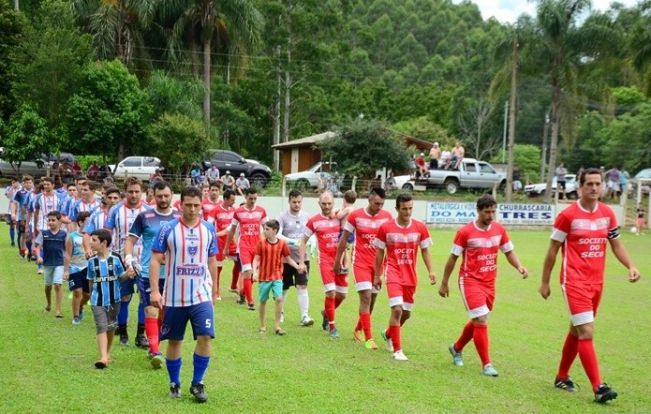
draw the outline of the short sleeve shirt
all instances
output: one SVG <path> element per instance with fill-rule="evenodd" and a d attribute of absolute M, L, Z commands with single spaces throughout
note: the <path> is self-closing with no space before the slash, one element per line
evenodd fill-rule
<path fill-rule="evenodd" d="M 375 246 L 380 249 L 386 249 L 387 262 L 386 279 L 387 284 L 392 283 L 396 283 L 405 286 L 417 286 L 417 278 L 416 265 L 418 248 L 423 249 L 429 248 L 432 243 L 428 230 L 422 222 L 412 219 L 410 223 L 406 226 L 400 226 L 395 219 L 385 223 L 381 226 L 374 241 Z"/>
<path fill-rule="evenodd" d="M 259 272 L 259 279 L 261 282 L 278 280 L 282 280 L 283 265 L 282 264 L 284 258 L 290 256 L 290 252 L 287 243 L 283 240 L 278 239 L 276 243 L 271 243 L 267 239 L 263 240 L 260 240 L 256 246 L 255 255 L 260 257 Z"/>
<path fill-rule="evenodd" d="M 239 247 L 240 251 L 246 250 L 244 251 L 254 252 L 257 245 L 260 239 L 260 234 L 261 226 L 267 216 L 266 210 L 260 206 L 256 206 L 251 210 L 247 209 L 246 206 L 241 206 L 234 211 L 232 225 L 239 228 L 240 233 L 239 242 Z"/>
<path fill-rule="evenodd" d="M 355 233 L 356 237 L 355 248 L 353 254 L 353 263 L 355 267 L 374 268 L 377 248 L 373 242 L 382 224 L 393 220 L 391 214 L 385 210 L 381 210 L 375 215 L 369 215 L 365 208 L 360 208 L 350 213 L 344 225 L 343 229 L 351 233 Z"/>
<path fill-rule="evenodd" d="M 306 224 L 305 229 L 305 236 L 309 237 L 315 234 L 317 241 L 319 255 L 319 259 L 322 263 L 325 261 L 334 261 L 339 240 L 340 230 L 341 229 L 340 222 L 336 217 L 326 217 L 320 213 L 311 217 Z"/>

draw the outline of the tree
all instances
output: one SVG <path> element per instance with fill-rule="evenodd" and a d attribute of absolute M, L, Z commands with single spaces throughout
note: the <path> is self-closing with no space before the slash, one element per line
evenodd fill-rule
<path fill-rule="evenodd" d="M 83 72 L 83 81 L 79 89 L 69 100 L 66 111 L 67 117 L 67 125 L 71 139 L 68 146 L 81 153 L 99 153 L 107 155 L 115 155 L 121 159 L 127 151 L 131 152 L 147 146 L 144 128 L 151 109 L 147 101 L 147 96 L 141 89 L 137 78 L 129 72 L 121 62 L 115 60 L 110 62 L 98 62 L 87 65 Z"/>
<path fill-rule="evenodd" d="M 386 167 L 395 171 L 400 171 L 406 169 L 409 158 L 409 152 L 403 141 L 397 138 L 391 130 L 381 121 L 356 119 L 335 129 L 338 137 L 320 142 L 319 148 L 323 151 L 324 159 L 332 159 L 338 161 L 338 167 L 347 174 L 355 175 L 361 178 L 373 178 L 376 170 Z"/>
<path fill-rule="evenodd" d="M 438 142 L 441 148 L 452 148 L 455 144 L 456 138 L 450 135 L 447 130 L 437 123 L 430 120 L 426 117 L 418 117 L 420 118 L 411 119 L 394 124 L 393 127 L 396 131 L 402 132 L 410 136 L 427 141 L 434 142 Z"/>
<path fill-rule="evenodd" d="M 154 71 L 148 80 L 147 85 L 144 90 L 149 98 L 149 102 L 152 108 L 153 118 L 157 119 L 165 113 L 179 113 L 194 119 L 200 119 L 202 115 L 201 108 L 201 101 L 203 93 L 203 86 L 201 82 L 193 79 L 188 79 L 184 80 L 173 77 L 162 71 Z"/>
<path fill-rule="evenodd" d="M 458 123 L 460 132 L 463 140 L 477 159 L 482 159 L 486 156 L 496 151 L 500 146 L 501 140 L 499 136 L 494 135 L 490 136 L 482 143 L 482 134 L 494 111 L 494 107 L 491 102 L 483 98 L 479 98 L 475 106 L 471 107 L 466 114 L 459 116 Z"/>
<path fill-rule="evenodd" d="M 12 50 L 20 43 L 26 24 L 23 15 L 10 8 L 7 2 L 0 0 L 0 118 L 7 120 L 15 108 L 15 102 L 12 94 L 11 89 L 15 76 L 11 68 L 11 64 L 12 60 L 11 56 Z"/>
<path fill-rule="evenodd" d="M 210 149 L 209 140 L 201 122 L 182 114 L 173 114 L 165 113 L 157 121 L 148 127 L 147 132 L 150 137 L 152 143 L 157 150 L 157 154 L 163 161 L 169 172 L 179 174 L 183 168 L 197 161 L 204 154 Z"/>
<path fill-rule="evenodd" d="M 22 161 L 33 160 L 40 159 L 41 153 L 53 153 L 58 152 L 58 143 L 50 140 L 50 135 L 44 119 L 32 108 L 27 105 L 23 105 L 12 115 L 6 129 L 6 135 L 3 141 L 4 149 L 2 157 L 4 160 L 9 162 L 18 170 Z"/>
<path fill-rule="evenodd" d="M 91 39 L 89 35 L 82 35 L 76 27 L 73 13 L 68 3 L 61 0 L 47 0 L 42 3 L 34 19 L 34 25 L 26 30 L 25 37 L 13 54 L 14 60 L 13 70 L 15 77 L 13 84 L 13 93 L 17 102 L 32 105 L 46 120 L 49 128 L 54 129 L 61 125 L 66 102 L 78 87 L 81 80 L 81 73 L 84 65 L 90 61 L 93 52 L 90 43 Z"/>

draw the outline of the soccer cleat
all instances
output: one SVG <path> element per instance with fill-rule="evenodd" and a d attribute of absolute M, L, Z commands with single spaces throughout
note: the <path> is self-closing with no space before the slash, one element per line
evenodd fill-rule
<path fill-rule="evenodd" d="M 236 302 L 238 304 L 242 305 L 246 303 L 244 295 L 241 295 L 240 293 L 239 298 Z"/>
<path fill-rule="evenodd" d="M 181 396 L 180 385 L 173 383 L 171 383 L 170 386 L 169 397 L 172 398 L 176 399 L 181 398 Z"/>
<path fill-rule="evenodd" d="M 486 376 L 497 377 L 498 377 L 498 373 L 494 367 L 489 363 L 484 366 L 482 370 L 482 374 Z"/>
<path fill-rule="evenodd" d="M 394 350 L 393 345 L 391 340 L 387 335 L 386 331 L 382 330 L 381 335 L 385 343 L 386 350 L 390 352 L 394 352 Z"/>
<path fill-rule="evenodd" d="M 400 350 L 393 353 L 393 359 L 397 361 L 408 361 L 408 359 L 401 349 Z"/>
<path fill-rule="evenodd" d="M 154 369 L 160 369 L 164 361 L 164 359 L 161 353 L 160 352 L 158 353 L 149 353 L 150 359 L 151 357 L 150 364 Z"/>
<path fill-rule="evenodd" d="M 308 315 L 304 315 L 302 319 L 301 320 L 300 325 L 304 327 L 310 327 L 314 325 L 314 320 L 309 317 Z"/>
<path fill-rule="evenodd" d="M 247 309 L 251 311 L 255 311 L 255 305 L 253 303 L 249 303 L 251 304 L 248 304 Z"/>
<path fill-rule="evenodd" d="M 572 380 L 568 376 L 568 378 L 564 380 L 557 378 L 555 380 L 554 386 L 562 390 L 569 392 L 574 392 L 576 391 L 576 387 Z"/>
<path fill-rule="evenodd" d="M 122 328 L 124 329 L 120 331 L 119 336 L 119 341 L 120 345 L 124 346 L 128 346 L 129 344 L 129 336 L 126 330 L 126 328 Z"/>
<path fill-rule="evenodd" d="M 80 310 L 79 315 L 78 317 L 80 321 L 83 320 L 84 316 L 84 311 L 82 310 Z"/>
<path fill-rule="evenodd" d="M 329 334 L 332 340 L 333 339 L 339 339 L 339 337 L 340 337 L 337 329 L 335 328 L 333 328 L 329 330 Z"/>
<path fill-rule="evenodd" d="M 81 321 L 80 323 L 80 318 L 78 317 L 74 317 L 72 321 L 72 325 L 76 325 L 74 326 L 80 325 Z"/>
<path fill-rule="evenodd" d="M 602 383 L 595 392 L 595 402 L 603 404 L 610 400 L 613 400 L 617 398 L 618 394 L 615 390 L 611 389 L 606 383 Z"/>
<path fill-rule="evenodd" d="M 327 330 L 328 326 L 328 320 L 327 318 L 324 310 L 321 311 L 322 319 L 322 328 L 323 330 Z"/>
<path fill-rule="evenodd" d="M 195 384 L 190 387 L 190 393 L 194 396 L 196 401 L 199 403 L 204 403 L 207 401 L 208 397 L 206 393 L 205 394 L 204 384 L 200 383 L 196 384 Z"/>
<path fill-rule="evenodd" d="M 140 348 L 145 349 L 149 348 L 149 342 L 145 335 L 143 334 L 138 334 L 134 342 L 136 347 Z"/>
<path fill-rule="evenodd" d="M 362 338 L 364 333 L 363 330 L 354 330 L 353 335 L 354 341 L 357 342 L 362 342 Z"/>
<path fill-rule="evenodd" d="M 449 351 L 452 357 L 453 363 L 456 366 L 462 366 L 464 365 L 461 352 L 457 352 L 454 347 L 454 343 L 449 346 Z"/>
<path fill-rule="evenodd" d="M 373 339 L 370 339 L 365 341 L 365 348 L 369 350 L 376 350 L 379 348 Z"/>

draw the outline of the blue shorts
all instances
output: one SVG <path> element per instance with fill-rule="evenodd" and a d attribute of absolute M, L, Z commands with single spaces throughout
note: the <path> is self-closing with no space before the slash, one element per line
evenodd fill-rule
<path fill-rule="evenodd" d="M 160 333 L 160 340 L 167 340 L 183 341 L 187 323 L 190 320 L 195 341 L 198 336 L 207 336 L 214 338 L 215 334 L 212 302 L 209 301 L 185 307 L 164 307 L 164 313 Z"/>
<path fill-rule="evenodd" d="M 134 288 L 136 284 L 136 282 L 138 278 L 134 278 L 134 279 L 129 278 L 125 280 L 120 279 L 120 288 L 121 296 L 123 296 L 132 295 L 134 292 Z"/>
<path fill-rule="evenodd" d="M 266 302 L 269 298 L 270 291 L 273 295 L 274 300 L 282 298 L 283 292 L 283 280 L 276 280 L 272 281 L 263 281 L 259 282 L 259 302 Z"/>
<path fill-rule="evenodd" d="M 81 289 L 85 292 L 90 293 L 89 284 L 87 277 L 87 269 L 84 269 L 78 272 L 70 274 L 68 283 L 69 291 L 73 291 L 77 289 Z"/>
<path fill-rule="evenodd" d="M 137 280 L 137 285 L 140 296 L 140 303 L 144 306 L 151 306 L 150 298 L 151 290 L 150 285 L 149 278 L 139 277 Z M 159 293 L 162 295 L 165 283 L 165 279 L 159 279 Z"/>

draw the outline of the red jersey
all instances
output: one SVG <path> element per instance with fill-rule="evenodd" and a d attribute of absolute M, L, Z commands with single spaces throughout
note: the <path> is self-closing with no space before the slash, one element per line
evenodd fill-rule
<path fill-rule="evenodd" d="M 218 202 L 213 202 L 209 199 L 204 199 L 201 204 L 203 219 L 212 223 L 214 223 L 214 218 L 212 214 L 211 213 L 223 202 L 220 200 L 216 201 Z"/>
<path fill-rule="evenodd" d="M 355 233 L 356 237 L 355 248 L 353 254 L 353 265 L 373 269 L 375 265 L 376 247 L 373 242 L 381 225 L 392 220 L 391 214 L 385 210 L 380 210 L 377 214 L 373 216 L 368 213 L 365 208 L 360 208 L 350 213 L 344 225 L 343 229 L 351 233 Z"/>
<path fill-rule="evenodd" d="M 259 281 L 261 282 L 279 280 L 283 280 L 283 259 L 290 256 L 290 252 L 287 243 L 283 240 L 278 239 L 276 243 L 271 243 L 267 239 L 263 240 L 260 240 L 256 246 L 255 255 L 260 257 L 259 272 Z"/>
<path fill-rule="evenodd" d="M 265 209 L 259 206 L 255 206 L 252 210 L 247 209 L 246 206 L 239 206 L 234 212 L 232 223 L 235 227 L 239 226 L 240 235 L 239 240 L 239 247 L 240 251 L 245 250 L 253 252 L 260 240 L 261 226 L 267 215 Z"/>
<path fill-rule="evenodd" d="M 339 238 L 341 228 L 339 220 L 334 216 L 330 218 L 319 213 L 310 218 L 306 224 L 305 236 L 309 237 L 313 234 L 316 235 L 319 254 L 319 260 L 322 262 L 331 262 L 334 264 Z"/>
<path fill-rule="evenodd" d="M 481 229 L 477 226 L 475 220 L 460 228 L 455 237 L 451 253 L 457 256 L 463 255 L 463 259 L 459 272 L 459 277 L 469 278 L 480 282 L 489 283 L 493 283 L 495 279 L 497 271 L 497 258 L 499 249 L 504 253 L 513 250 L 513 246 L 504 227 L 500 224 L 495 222 L 491 223 L 486 229 Z"/>
<path fill-rule="evenodd" d="M 213 209 L 210 214 L 208 221 L 213 223 L 217 233 L 226 229 L 232 224 L 235 208 L 232 206 L 226 209 L 223 204 L 219 204 L 217 208 Z M 237 252 L 237 243 L 233 240 L 229 247 L 229 252 L 226 252 L 227 255 L 234 256 Z M 228 236 L 228 234 L 218 237 L 220 250 L 221 254 Z"/>
<path fill-rule="evenodd" d="M 429 247 L 432 243 L 428 230 L 422 222 L 412 219 L 408 225 L 403 227 L 398 224 L 396 220 L 392 220 L 384 223 L 379 229 L 376 237 L 374 241 L 375 246 L 380 249 L 386 249 L 387 264 L 386 277 L 387 284 L 394 283 L 400 284 L 404 286 L 416 286 L 417 282 L 416 265 L 418 248 L 425 249 Z"/>
<path fill-rule="evenodd" d="M 613 210 L 605 204 L 599 202 L 594 211 L 586 211 L 578 201 L 559 213 L 555 221 L 551 238 L 562 243 L 563 256 L 560 279 L 562 284 L 603 284 L 606 255 L 607 240 L 619 237 L 617 221 Z"/>

